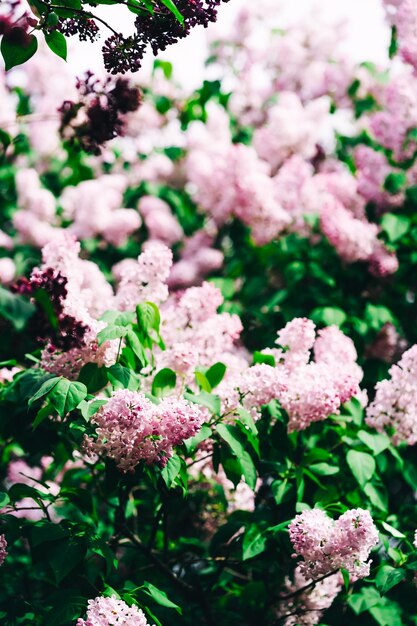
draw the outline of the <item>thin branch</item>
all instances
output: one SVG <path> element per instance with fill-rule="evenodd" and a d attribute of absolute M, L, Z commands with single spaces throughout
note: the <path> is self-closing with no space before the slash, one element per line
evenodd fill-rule
<path fill-rule="evenodd" d="M 311 588 L 314 588 L 316 584 L 331 576 L 340 570 L 334 570 L 312 581 L 306 585 L 289 594 L 285 595 L 279 597 L 280 600 L 286 600 L 296 596 L 306 591 Z"/>
<path fill-rule="evenodd" d="M 119 33 L 109 25 L 106 21 L 94 14 L 89 11 L 85 11 L 84 9 L 69 8 L 68 6 L 64 6 L 49 4 L 43 0 L 38 0 L 40 3 L 52 11 L 57 10 L 64 10 L 69 12 L 70 14 L 75 13 L 80 15 L 84 17 L 91 18 L 101 23 L 110 30 L 113 34 L 118 36 L 121 33 Z"/>
<path fill-rule="evenodd" d="M 130 540 L 155 566 L 163 574 L 180 590 L 190 599 L 193 600 L 199 604 L 204 615 L 207 626 L 215 626 L 215 622 L 211 612 L 211 607 L 208 599 L 203 589 L 194 587 L 178 577 L 159 557 L 142 542 L 140 538 L 133 533 L 127 528 L 124 529 L 125 534 Z"/>

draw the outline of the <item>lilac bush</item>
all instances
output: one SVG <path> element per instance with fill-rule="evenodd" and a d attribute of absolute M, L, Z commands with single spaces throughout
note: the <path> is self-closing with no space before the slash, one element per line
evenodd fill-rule
<path fill-rule="evenodd" d="M 343 24 L 331 24 L 318 13 L 291 24 L 284 16 L 285 2 L 246 2 L 228 33 L 209 28 L 210 52 L 201 86 L 192 92 L 177 82 L 170 61 L 158 58 L 149 74 L 138 70 L 147 46 L 156 54 L 188 34 L 192 27 L 215 21 L 221 1 L 129 1 L 136 34 L 112 33 L 103 44 L 104 63 L 110 75 L 100 79 L 89 73 L 74 80 L 64 63 L 67 36 L 95 40 L 104 26 L 93 5 L 67 0 L 64 6 L 33 0 L 28 7 L 8 0 L 0 10 L 1 47 L 6 69 L 0 73 L 0 400 L 0 617 L 5 626 L 187 626 L 355 624 L 362 626 L 415 626 L 417 466 L 413 448 L 417 440 L 416 382 L 417 108 L 417 9 L 410 0 L 382 1 L 392 38 L 385 64 L 356 63 L 345 53 Z"/>

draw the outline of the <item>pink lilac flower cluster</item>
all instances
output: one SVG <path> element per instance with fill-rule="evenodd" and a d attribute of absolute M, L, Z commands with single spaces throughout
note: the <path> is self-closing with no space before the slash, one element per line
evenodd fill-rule
<path fill-rule="evenodd" d="M 7 542 L 4 534 L 0 534 L 0 566 L 3 565 L 8 553 L 7 550 Z"/>
<path fill-rule="evenodd" d="M 64 212 L 64 217 L 72 222 L 69 227 L 69 231 L 78 239 L 87 239 L 95 237 L 101 237 L 109 243 L 115 246 L 122 246 L 127 240 L 141 225 L 141 219 L 136 210 L 123 208 L 123 194 L 127 186 L 127 180 L 125 176 L 112 174 L 99 176 L 92 180 L 83 181 L 74 187 L 67 187 L 60 198 L 60 204 Z"/>
<path fill-rule="evenodd" d="M 123 311 L 134 310 L 139 302 L 150 301 L 159 305 L 168 298 L 168 288 L 166 284 L 172 264 L 173 256 L 171 250 L 161 243 L 156 241 L 150 241 L 136 261 L 125 259 L 116 270 L 119 283 L 115 298 L 115 308 Z"/>
<path fill-rule="evenodd" d="M 140 461 L 150 464 L 157 464 L 164 466 L 172 453 L 172 449 L 188 438 L 196 434 L 208 416 L 207 411 L 182 399 L 166 398 L 156 405 L 146 398 L 143 393 L 121 390 L 114 393 L 108 402 L 93 417 L 92 422 L 96 427 L 96 438 L 86 436 L 83 447 L 88 454 L 103 454 L 115 460 L 117 466 L 122 472 L 133 471 Z"/>
<path fill-rule="evenodd" d="M 377 529 L 369 512 L 362 509 L 354 509 L 346 511 L 335 521 L 320 509 L 311 509 L 296 516 L 289 526 L 290 539 L 295 552 L 294 557 L 299 556 L 303 558 L 299 565 L 299 571 L 308 580 L 317 578 L 336 571 L 342 568 L 348 571 L 355 579 L 368 577 L 371 563 L 368 559 L 371 550 L 379 542 Z"/>
<path fill-rule="evenodd" d="M 64 100 L 76 99 L 76 91 L 74 78 L 69 65 L 64 66 L 59 58 L 51 55 L 48 47 L 40 45 L 36 54 L 25 64 L 23 72 L 19 72 L 13 79 L 31 97 L 30 106 L 33 116 L 30 122 L 24 126 L 32 147 L 44 160 L 50 158 L 54 155 L 62 155 L 62 147 L 58 131 L 59 127 L 59 120 L 58 109 Z M 40 161 L 40 167 L 44 166 L 44 161 Z"/>
<path fill-rule="evenodd" d="M 241 406 L 250 411 L 255 419 L 259 417 L 259 408 L 276 398 L 289 417 L 288 428 L 290 432 L 304 430 L 314 422 L 323 420 L 333 414 L 339 414 L 341 405 L 351 398 L 360 394 L 360 383 L 363 373 L 356 361 L 357 355 L 353 342 L 335 326 L 327 327 L 316 332 L 314 322 L 305 318 L 295 318 L 279 331 L 276 343 L 279 347 L 272 349 L 265 349 L 263 353 L 274 357 L 276 365 L 258 364 L 249 367 L 243 363 L 238 367 L 231 367 L 231 370 L 216 390 L 221 397 L 224 412 L 231 413 Z"/>
<path fill-rule="evenodd" d="M 324 14 L 317 15 L 318 6 L 307 12 L 302 21 L 293 17 L 285 1 L 259 1 L 241 8 L 229 31 L 216 38 L 216 28 L 212 32 L 212 55 L 224 71 L 232 85 L 231 107 L 233 112 L 243 124 L 252 124 L 262 119 L 262 104 L 277 93 L 285 91 L 296 93 L 304 103 L 329 94 L 337 103 L 346 101 L 346 92 L 352 81 L 353 63 L 343 47 L 347 25 L 343 22 L 329 22 Z M 281 27 L 272 32 L 268 25 L 274 21 Z M 234 77 L 229 69 L 237 67 L 239 71 Z"/>
<path fill-rule="evenodd" d="M 233 143 L 220 115 L 220 127 L 217 131 L 218 141 L 209 148 L 203 131 L 190 128 L 190 148 L 186 162 L 186 172 L 195 201 L 220 227 L 235 216 L 250 228 L 252 237 L 257 245 L 263 245 L 290 231 L 312 238 L 311 228 L 305 216 L 312 213 L 319 216 L 321 230 L 342 259 L 349 263 L 361 261 L 368 263 L 372 274 L 384 276 L 394 273 L 399 265 L 394 253 L 388 250 L 379 237 L 380 227 L 368 221 L 364 210 L 371 191 L 375 197 L 377 186 L 379 200 L 390 195 L 383 191 L 384 180 L 373 182 L 370 190 L 364 179 L 368 170 L 365 152 L 357 154 L 362 157 L 358 180 L 341 166 L 329 171 L 315 172 L 310 161 L 317 151 L 317 136 L 307 141 L 306 134 L 316 132 L 319 116 L 323 117 L 325 108 L 322 102 L 315 102 L 309 119 L 293 124 L 294 130 L 288 120 L 282 118 L 295 108 L 285 101 L 296 98 L 300 111 L 304 109 L 294 94 L 281 94 L 284 100 L 283 104 L 271 110 L 271 129 L 268 122 L 255 131 L 254 144 L 258 154 L 251 147 Z M 367 198 L 360 195 L 363 188 L 368 193 Z M 204 133 L 209 134 L 210 124 Z M 286 136 L 281 129 L 285 128 Z"/>
<path fill-rule="evenodd" d="M 289 416 L 288 431 L 305 429 L 313 422 L 322 420 L 332 414 L 337 414 L 342 404 L 359 393 L 359 384 L 364 374 L 356 362 L 357 354 L 352 340 L 344 335 L 337 327 L 333 326 L 322 329 L 315 336 L 315 326 L 312 321 L 304 318 L 297 318 L 287 324 L 285 328 L 278 333 L 277 343 L 288 351 L 275 351 L 276 361 L 280 359 L 287 376 L 287 390 L 278 398 Z M 314 353 L 314 361 L 311 361 L 311 349 Z"/>
<path fill-rule="evenodd" d="M 16 175 L 16 186 L 18 209 L 13 215 L 13 224 L 17 231 L 21 242 L 30 244 L 38 247 L 42 247 L 59 236 L 60 229 L 56 228 L 56 201 L 52 193 L 41 185 L 38 173 L 33 169 L 29 169 L 21 168 Z"/>
<path fill-rule="evenodd" d="M 385 7 L 388 20 L 390 24 L 396 28 L 396 33 L 398 41 L 398 47 L 399 53 L 404 61 L 412 66 L 415 71 L 417 71 L 417 39 L 416 35 L 417 29 L 417 8 L 414 0 L 383 0 Z"/>
<path fill-rule="evenodd" d="M 156 363 L 158 368 L 168 367 L 176 371 L 189 384 L 194 383 L 194 371 L 197 366 L 208 367 L 219 361 L 225 363 L 228 367 L 228 371 L 236 362 L 236 367 L 246 365 L 247 361 L 243 356 L 238 341 L 243 328 L 239 316 L 226 313 L 218 313 L 217 310 L 223 302 L 223 298 L 219 289 L 210 283 L 205 282 L 199 287 L 191 287 L 182 292 L 171 294 L 169 299 L 161 308 L 161 332 L 166 347 L 166 351 L 157 351 L 155 355 Z"/>
<path fill-rule="evenodd" d="M 48 371 L 73 378 L 85 362 L 94 362 L 101 366 L 114 364 L 117 352 L 117 342 L 105 342 L 99 347 L 97 341 L 97 333 L 105 327 L 107 323 L 98 321 L 97 317 L 112 306 L 113 291 L 96 264 L 79 258 L 80 246 L 68 233 L 63 233 L 42 249 L 43 264 L 32 272 L 31 282 L 42 285 L 46 276 L 55 279 L 56 285 L 64 280 L 64 286 L 57 298 L 60 316 L 65 324 L 61 324 L 61 334 L 64 338 L 74 328 L 82 329 L 77 344 L 67 350 L 60 350 L 51 342 L 47 344 L 42 354 L 42 366 Z"/>
<path fill-rule="evenodd" d="M 377 383 L 375 398 L 367 409 L 366 418 L 367 424 L 379 432 L 387 432 L 392 438 L 394 445 L 404 441 L 409 445 L 414 445 L 417 441 L 417 344 L 404 353 L 400 361 L 389 369 L 390 378 Z"/>
<path fill-rule="evenodd" d="M 190 237 L 183 240 L 183 244 L 180 254 L 180 259 L 173 266 L 168 281 L 169 286 L 175 288 L 183 288 L 201 284 L 205 276 L 210 273 L 220 269 L 223 265 L 224 257 L 223 253 L 214 247 L 214 236 L 206 229 L 198 231 Z"/>
<path fill-rule="evenodd" d="M 108 597 L 99 597 L 88 601 L 88 605 L 86 619 L 79 618 L 76 623 L 76 626 L 149 626 L 144 613 L 135 605 L 131 606 L 127 605 L 124 601 L 117 599 L 115 595 Z"/>
<path fill-rule="evenodd" d="M 384 276 L 394 273 L 398 268 L 398 261 L 394 253 L 388 250 L 378 237 L 380 229 L 377 225 L 368 221 L 365 214 L 365 200 L 359 193 L 358 182 L 345 169 L 341 168 L 335 171 L 319 173 L 307 180 L 300 191 L 300 200 L 306 212 L 318 214 L 320 221 L 320 227 L 322 232 L 343 260 L 349 263 L 360 261 L 367 262 L 372 273 L 378 276 Z"/>
<path fill-rule="evenodd" d="M 107 341 L 99 346 L 97 340 L 97 333 L 106 326 L 106 322 L 100 321 L 100 316 L 107 310 L 133 311 L 139 302 L 150 301 L 160 304 L 168 298 L 168 288 L 166 283 L 172 263 L 172 252 L 160 242 L 149 242 L 137 260 L 126 259 L 114 270 L 119 283 L 115 294 L 96 263 L 80 259 L 80 244 L 65 231 L 42 249 L 43 264 L 33 271 L 29 285 L 31 289 L 37 286 L 44 287 L 45 283 L 56 285 L 55 293 L 49 294 L 57 305 L 57 313 L 60 324 L 60 342 L 56 338 L 48 342 L 42 353 L 42 368 L 56 374 L 74 378 L 84 364 L 90 362 L 108 366 L 112 365 L 117 357 L 118 341 Z M 25 291 L 27 284 L 23 282 L 18 289 Z"/>
<path fill-rule="evenodd" d="M 20 371 L 21 371 L 19 367 L 14 367 L 10 368 L 4 367 L 0 369 L 0 382 L 1 384 L 5 384 L 12 381 L 15 375 Z"/>
<path fill-rule="evenodd" d="M 387 192 L 384 188 L 384 184 L 389 174 L 399 171 L 389 165 L 387 158 L 383 152 L 364 145 L 360 145 L 355 149 L 354 154 L 358 191 L 365 200 L 373 203 L 380 209 L 385 210 L 398 207 L 403 204 L 405 197 L 404 192 L 400 192 L 393 194 Z"/>
<path fill-rule="evenodd" d="M 139 202 L 138 209 L 143 218 L 145 224 L 148 231 L 148 236 L 150 240 L 157 240 L 169 246 L 175 244 L 183 238 L 183 231 L 181 226 L 172 213 L 170 206 L 161 199 L 150 196 L 143 196 Z"/>
<path fill-rule="evenodd" d="M 259 245 L 266 243 L 279 235 L 289 223 L 289 217 L 274 197 L 274 190 L 270 166 L 258 157 L 253 148 L 242 144 L 233 144 L 226 130 L 220 134 L 216 143 L 209 137 L 210 125 L 197 141 L 191 141 L 186 163 L 187 177 L 194 192 L 194 198 L 198 205 L 210 215 L 219 227 L 235 216 L 250 228 L 254 241 Z M 211 141 L 208 147 L 207 141 Z"/>
<path fill-rule="evenodd" d="M 270 164 L 274 173 L 287 159 L 296 154 L 305 159 L 310 159 L 314 157 L 317 151 L 317 146 L 320 142 L 321 130 L 329 114 L 330 103 L 327 98 L 316 99 L 303 106 L 298 96 L 291 92 L 280 92 L 277 105 L 269 109 L 267 121 L 254 132 L 254 146 L 259 156 Z"/>
<path fill-rule="evenodd" d="M 392 152 L 395 160 L 399 162 L 412 157 L 416 149 L 416 144 L 415 140 L 410 141 L 408 135 L 410 131 L 417 127 L 417 96 L 415 86 L 415 79 L 404 71 L 398 75 L 394 76 L 380 93 L 378 98 L 379 110 L 369 116 L 368 121 L 369 130 L 381 146 Z"/>
<path fill-rule="evenodd" d="M 289 594 L 289 598 L 281 601 L 278 606 L 277 615 L 283 622 L 284 626 L 313 626 L 319 623 L 324 613 L 332 604 L 334 600 L 341 591 L 343 583 L 343 578 L 339 572 L 333 574 L 315 583 L 314 586 L 308 586 L 311 581 L 304 576 L 299 566 L 297 566 L 293 575 L 293 580 L 287 578 L 285 584 L 282 594 L 285 598 Z M 301 591 L 304 587 L 309 587 L 303 591 Z"/>

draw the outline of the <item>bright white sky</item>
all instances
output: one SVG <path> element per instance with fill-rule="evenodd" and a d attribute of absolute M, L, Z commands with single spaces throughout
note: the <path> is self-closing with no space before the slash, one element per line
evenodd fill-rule
<path fill-rule="evenodd" d="M 340 0 L 284 0 L 286 12 L 291 18 L 296 19 L 310 13 L 315 6 L 320 10 L 313 15 L 321 14 L 327 20 L 347 19 L 349 26 L 349 52 L 355 60 L 383 61 L 386 59 L 389 37 L 388 30 L 384 22 L 382 0 L 352 0 L 348 2 Z M 168 49 L 160 58 L 169 60 L 174 63 L 176 77 L 185 85 L 192 88 L 199 84 L 206 48 L 206 30 L 197 27 L 187 39 Z M 68 59 L 72 71 L 78 75 L 87 69 L 102 70 L 101 49 L 101 41 L 94 44 L 78 42 Z M 101 8 L 100 14 L 111 22 L 116 29 L 128 34 L 132 31 L 133 14 L 120 8 L 108 6 Z M 218 25 L 210 27 L 222 30 L 230 25 L 239 8 L 250 2 L 257 2 L 257 0 L 231 0 L 220 8 Z M 152 63 L 153 58 L 150 53 L 144 67 Z"/>

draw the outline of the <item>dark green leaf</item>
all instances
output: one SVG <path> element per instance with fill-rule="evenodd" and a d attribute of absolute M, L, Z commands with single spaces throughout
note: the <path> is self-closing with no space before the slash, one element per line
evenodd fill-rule
<path fill-rule="evenodd" d="M 266 535 L 255 526 L 250 526 L 246 531 L 243 539 L 242 550 L 242 558 L 244 561 L 251 558 L 257 556 L 265 551 L 267 539 Z"/>
<path fill-rule="evenodd" d="M 6 71 L 29 60 L 36 52 L 38 47 L 38 43 L 36 37 L 33 35 L 25 35 L 25 43 L 17 43 L 17 41 L 21 42 L 22 38 L 22 29 L 18 27 L 14 27 L 3 35 L 0 48 L 5 64 Z"/>
<path fill-rule="evenodd" d="M 346 458 L 349 466 L 355 478 L 362 487 L 371 479 L 375 472 L 376 465 L 373 457 L 369 454 L 353 450 L 349 450 Z"/>
<path fill-rule="evenodd" d="M 217 362 L 212 366 L 205 372 L 205 376 L 209 383 L 211 388 L 212 389 L 219 385 L 223 379 L 226 372 L 226 365 L 220 362 Z"/>
<path fill-rule="evenodd" d="M 157 373 L 154 378 L 152 385 L 152 394 L 159 398 L 163 397 L 170 393 L 174 389 L 175 389 L 177 377 L 175 372 L 168 368 L 164 368 Z"/>
<path fill-rule="evenodd" d="M 75 409 L 87 395 L 87 388 L 83 383 L 76 381 L 76 382 L 61 378 L 48 394 L 48 399 L 57 411 L 60 416 L 63 417 L 68 413 Z"/>
<path fill-rule="evenodd" d="M 67 59 L 67 43 L 65 38 L 63 34 L 55 29 L 50 32 L 45 32 L 45 40 L 48 46 L 56 55 L 65 60 Z"/>
<path fill-rule="evenodd" d="M 0 315 L 12 323 L 16 330 L 20 331 L 25 327 L 27 322 L 36 310 L 34 305 L 29 302 L 22 296 L 10 293 L 10 292 L 2 287 L 0 287 Z"/>
<path fill-rule="evenodd" d="M 376 578 L 376 585 L 381 594 L 384 595 L 391 589 L 405 579 L 406 575 L 406 570 L 399 568 L 395 568 L 388 565 L 385 565 L 379 569 Z"/>
<path fill-rule="evenodd" d="M 146 582 L 142 585 L 141 590 L 147 594 L 159 605 L 168 608 L 172 608 L 182 615 L 182 609 L 168 598 L 165 592 L 159 589 L 150 583 Z"/>

